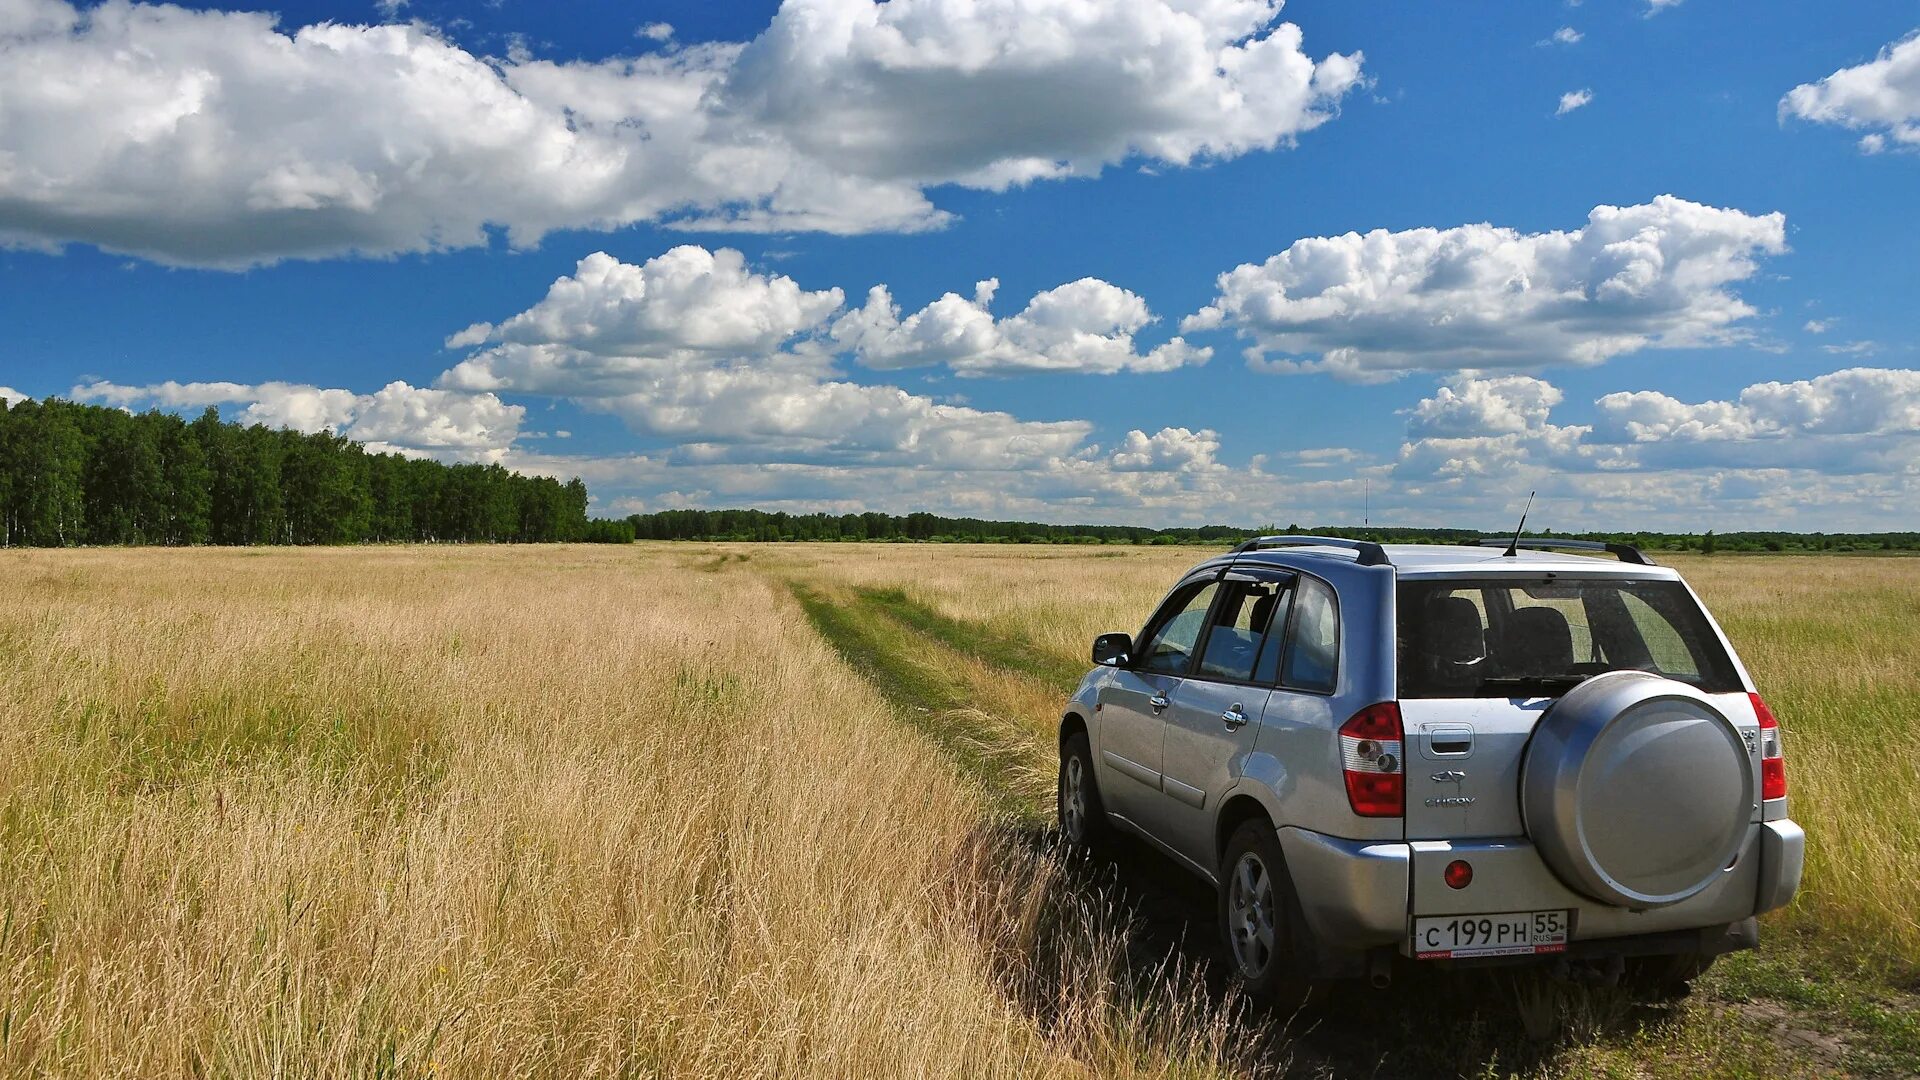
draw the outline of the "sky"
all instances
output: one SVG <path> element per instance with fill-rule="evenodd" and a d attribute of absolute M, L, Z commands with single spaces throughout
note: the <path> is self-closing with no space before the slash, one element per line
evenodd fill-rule
<path fill-rule="evenodd" d="M 600 516 L 686 507 L 938 513 L 1070 523 L 1504 525 L 1536 489 L 1532 525 L 1558 529 L 1920 529 L 1920 212 L 1920 8 L 1912 3 L 1634 0 L 1448 6 L 1371 0 L 787 0 L 783 3 L 401 0 L 244 5 L 0 0 L 0 392 L 339 432 L 379 449 L 586 479 Z"/>

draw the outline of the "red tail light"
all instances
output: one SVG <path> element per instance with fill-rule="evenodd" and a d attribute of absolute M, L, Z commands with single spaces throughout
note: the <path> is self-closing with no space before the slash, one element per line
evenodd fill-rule
<path fill-rule="evenodd" d="M 1781 734 L 1778 722 L 1771 710 L 1757 693 L 1749 693 L 1749 697 L 1759 723 L 1760 730 L 1762 798 L 1768 801 L 1785 798 L 1787 794 L 1787 787 Z"/>
<path fill-rule="evenodd" d="M 1397 702 L 1389 701 L 1370 706 L 1353 715 L 1339 730 L 1343 772 L 1350 804 L 1355 814 L 1366 817 L 1398 817 L 1404 814 L 1404 767 L 1402 718 Z"/>

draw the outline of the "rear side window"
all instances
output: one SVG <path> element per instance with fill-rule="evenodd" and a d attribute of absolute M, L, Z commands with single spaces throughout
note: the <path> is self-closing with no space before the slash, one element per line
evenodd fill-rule
<path fill-rule="evenodd" d="M 1337 604 L 1331 588 L 1317 579 L 1302 575 L 1292 615 L 1291 631 L 1281 672 L 1281 683 L 1285 688 L 1330 694 L 1336 687 L 1339 647 L 1339 621 Z"/>
<path fill-rule="evenodd" d="M 1278 656 L 1277 639 L 1286 626 L 1290 583 L 1274 580 L 1249 581 L 1229 579 L 1214 610 L 1196 673 L 1202 677 L 1245 682 L 1254 679 L 1257 664 L 1265 668 L 1270 682 L 1273 657 Z M 1278 628 L 1278 633 L 1270 632 L 1270 628 Z"/>
<path fill-rule="evenodd" d="M 1679 582 L 1618 578 L 1503 578 L 1408 581 L 1398 586 L 1398 696 L 1405 698 L 1556 696 L 1585 678 L 1611 670 L 1644 670 L 1689 683 L 1707 692 L 1735 692 L 1741 688 L 1730 658 L 1693 598 Z"/>

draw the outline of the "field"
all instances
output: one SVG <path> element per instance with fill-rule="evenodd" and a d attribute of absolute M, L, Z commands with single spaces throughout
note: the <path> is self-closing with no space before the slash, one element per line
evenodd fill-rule
<path fill-rule="evenodd" d="M 1920 889 L 1920 558 L 1699 556 L 1683 566 L 1732 636 L 1786 730 L 1794 815 L 1811 833 L 1807 884 L 1795 906 L 1766 919 L 1761 951 L 1719 965 L 1684 1002 L 1655 1002 L 1507 977 L 1409 978 L 1384 995 L 1356 989 L 1298 1016 L 1270 1016 L 1239 1000 L 1214 961 L 1207 894 L 1145 851 L 1092 867 L 1060 856 L 1049 837 L 1053 723 L 1096 631 L 1133 628 L 1195 550 L 841 545 L 644 545 L 613 547 L 4 551 L 0 564 L 0 1076 L 1077 1076 L 1399 1075 L 1646 1076 L 1905 1075 L 1920 1071 Z"/>

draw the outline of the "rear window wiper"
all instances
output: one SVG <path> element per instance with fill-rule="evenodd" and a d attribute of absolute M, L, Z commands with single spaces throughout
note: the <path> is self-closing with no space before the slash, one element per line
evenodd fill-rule
<path fill-rule="evenodd" d="M 1563 675 L 1536 675 L 1491 677 L 1481 680 L 1479 690 L 1520 690 L 1537 689 L 1553 692 L 1562 692 L 1573 688 L 1592 676 L 1584 674 L 1567 674 Z"/>

